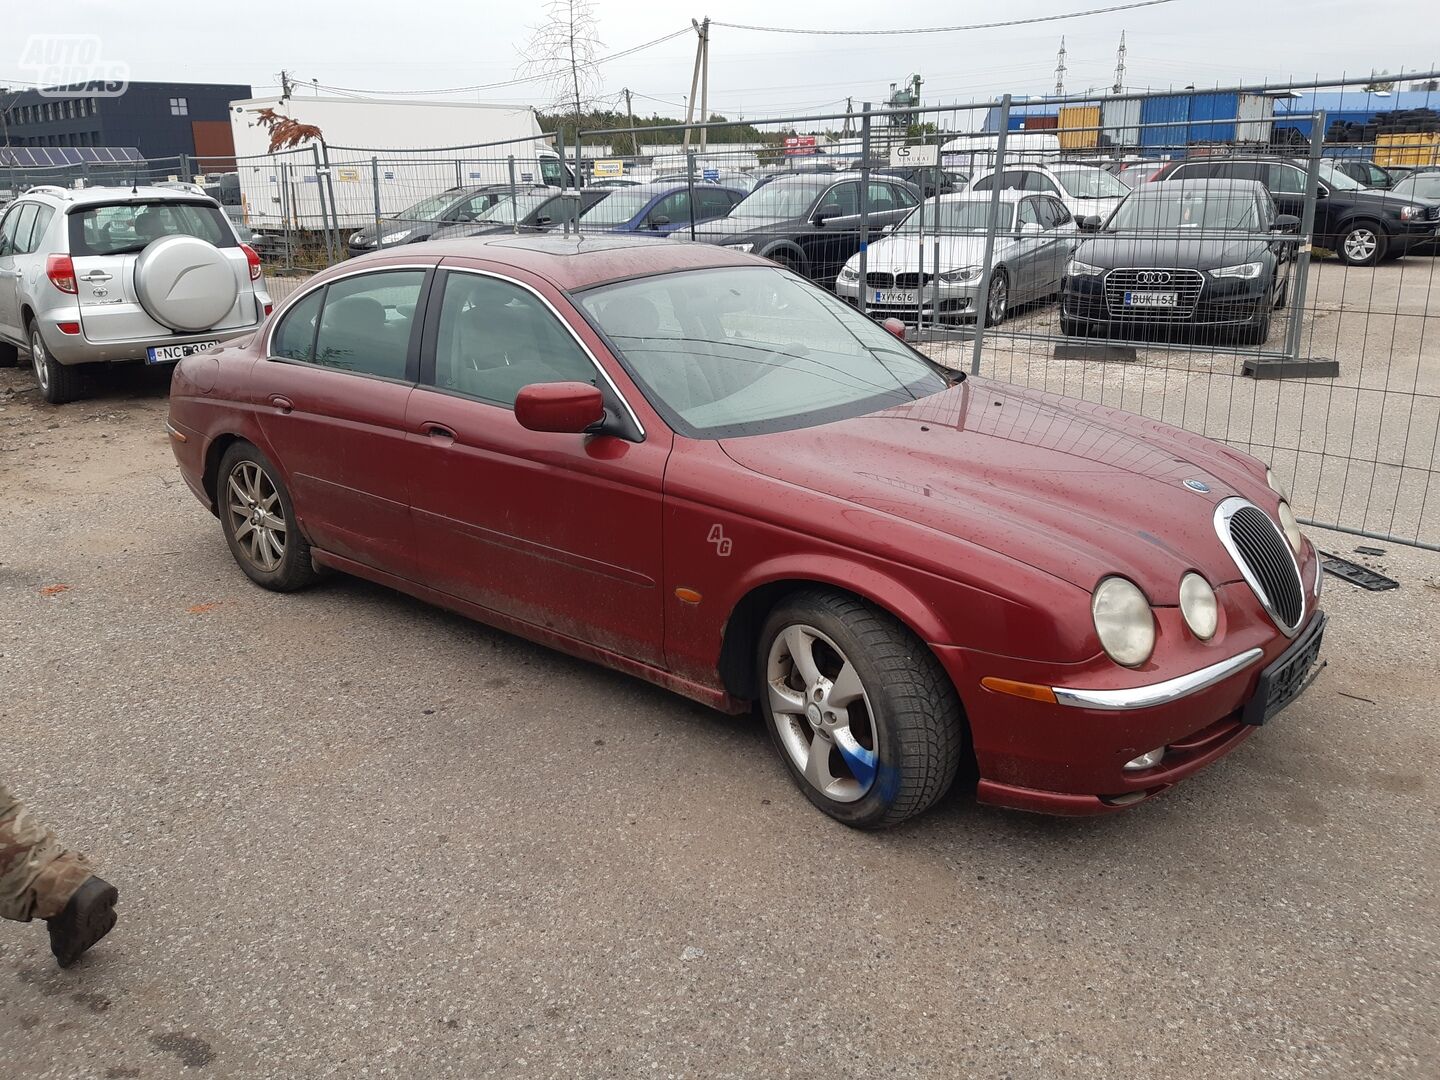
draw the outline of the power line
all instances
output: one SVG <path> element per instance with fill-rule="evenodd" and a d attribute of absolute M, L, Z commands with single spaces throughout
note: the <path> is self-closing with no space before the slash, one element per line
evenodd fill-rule
<path fill-rule="evenodd" d="M 419 90 L 370 90 L 342 87 L 325 84 L 314 84 L 323 89 L 344 94 L 375 96 L 426 96 L 474 92 L 544 81 L 554 78 L 556 70 L 535 75 L 490 83 L 456 87 Z M 580 66 L 598 66 L 636 53 L 692 33 L 692 29 L 687 27 L 675 32 L 606 56 Z"/>
<path fill-rule="evenodd" d="M 772 33 L 823 36 L 889 36 L 960 32 L 1009 27 L 1059 21 L 1155 6 L 1176 2 L 1176 0 L 1137 0 L 1131 3 L 1068 13 L 979 24 L 901 29 L 871 29 L 843 30 L 775 27 L 712 21 L 711 25 L 733 29 Z"/>

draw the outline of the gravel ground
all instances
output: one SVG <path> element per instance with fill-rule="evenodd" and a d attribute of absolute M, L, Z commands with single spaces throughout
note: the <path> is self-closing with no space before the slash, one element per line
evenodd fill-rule
<path fill-rule="evenodd" d="M 983 808 L 958 795 L 907 827 L 878 835 L 851 832 L 816 813 L 791 785 L 757 721 L 718 715 L 666 693 L 342 576 L 300 596 L 274 596 L 250 585 L 177 475 L 161 428 L 165 407 L 161 373 L 112 375 L 90 400 L 53 410 L 38 405 L 28 373 L 0 370 L 0 773 L 122 890 L 119 928 L 72 970 L 53 967 L 42 926 L 0 925 L 0 1077 L 977 1077 L 1434 1078 L 1440 1055 L 1440 865 L 1434 710 L 1440 606 L 1440 556 L 1392 546 L 1369 563 L 1398 578 L 1400 590 L 1369 594 L 1330 578 L 1328 670 L 1299 702 L 1226 760 L 1156 801 L 1106 820 L 1056 820 Z M 1353 555 L 1354 537 L 1318 534 L 1322 547 Z"/>

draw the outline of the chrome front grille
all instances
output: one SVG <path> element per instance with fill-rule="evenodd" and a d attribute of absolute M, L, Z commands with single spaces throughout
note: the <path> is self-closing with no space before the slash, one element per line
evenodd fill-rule
<path fill-rule="evenodd" d="M 1216 509 L 1215 522 L 1217 533 L 1248 584 L 1278 627 L 1292 637 L 1305 615 L 1305 596 L 1298 566 L 1284 535 L 1270 517 L 1253 504 L 1241 498 L 1223 500 Z"/>
<path fill-rule="evenodd" d="M 1145 319 L 1153 321 L 1186 320 L 1192 317 L 1203 287 L 1204 275 L 1197 270 L 1165 268 L 1122 268 L 1111 270 L 1105 275 L 1104 287 L 1107 306 L 1111 317 Z M 1176 292 L 1176 307 L 1127 307 L 1124 302 L 1125 292 Z"/>

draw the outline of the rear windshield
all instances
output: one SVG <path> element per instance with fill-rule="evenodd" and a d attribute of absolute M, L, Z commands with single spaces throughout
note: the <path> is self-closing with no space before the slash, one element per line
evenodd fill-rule
<path fill-rule="evenodd" d="M 236 241 L 221 210 L 212 204 L 163 201 L 89 205 L 75 210 L 69 215 L 70 245 L 72 256 L 120 254 L 142 251 L 150 242 L 172 235 L 186 235 L 202 239 L 217 247 L 235 247 Z"/>

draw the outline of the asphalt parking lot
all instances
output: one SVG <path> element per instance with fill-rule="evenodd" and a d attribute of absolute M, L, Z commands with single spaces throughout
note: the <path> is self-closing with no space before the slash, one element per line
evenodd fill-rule
<path fill-rule="evenodd" d="M 1328 668 L 1304 698 L 1233 755 L 1155 802 L 1107 820 L 1063 821 L 980 808 L 961 795 L 898 831 L 855 834 L 819 815 L 791 786 L 758 721 L 725 717 L 660 691 L 348 578 L 290 597 L 255 589 L 232 563 L 216 527 L 177 477 L 163 431 L 165 379 L 157 372 L 110 376 L 88 401 L 46 409 L 25 369 L 0 371 L 0 732 L 0 774 L 120 886 L 122 921 L 112 936 L 72 970 L 54 968 L 41 926 L 0 925 L 0 1076 L 19 1078 L 237 1076 L 837 1077 L 1433 1077 L 1440 1054 L 1440 942 L 1435 640 L 1440 629 L 1440 557 L 1402 548 L 1361 560 L 1354 538 L 1321 534 L 1321 545 L 1384 569 L 1402 588 L 1371 594 L 1329 579 Z"/>

